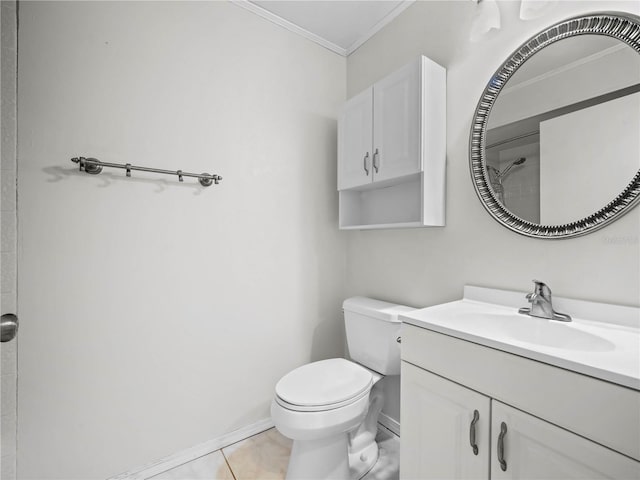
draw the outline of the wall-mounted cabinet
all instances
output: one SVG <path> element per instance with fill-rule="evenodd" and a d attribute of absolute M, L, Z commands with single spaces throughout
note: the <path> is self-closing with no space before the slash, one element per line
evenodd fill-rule
<path fill-rule="evenodd" d="M 444 226 L 444 200 L 446 145 L 446 70 L 426 57 L 421 57 L 386 77 L 348 101 L 340 115 L 338 133 L 338 186 L 340 202 L 340 229 L 358 229 L 439 226 Z"/>

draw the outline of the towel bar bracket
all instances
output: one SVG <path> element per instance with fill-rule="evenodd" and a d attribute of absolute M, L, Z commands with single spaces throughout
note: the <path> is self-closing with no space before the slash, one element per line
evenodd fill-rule
<path fill-rule="evenodd" d="M 103 170 L 103 166 L 99 164 L 95 163 L 88 163 L 81 161 L 79 163 L 79 167 L 80 171 L 84 170 L 86 173 L 94 175 L 101 173 Z M 79 158 L 82 160 L 82 157 Z M 92 160 L 94 159 L 90 159 L 88 160 Z"/>

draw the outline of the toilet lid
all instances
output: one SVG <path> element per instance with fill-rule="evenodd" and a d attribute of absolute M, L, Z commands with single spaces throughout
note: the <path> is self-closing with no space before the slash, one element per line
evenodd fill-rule
<path fill-rule="evenodd" d="M 335 358 L 311 363 L 300 367 L 285 375 L 276 385 L 275 390 L 278 397 L 289 404 L 305 407 L 324 406 L 341 403 L 358 396 L 371 388 L 373 376 L 368 370 L 350 361 L 340 358 Z"/>

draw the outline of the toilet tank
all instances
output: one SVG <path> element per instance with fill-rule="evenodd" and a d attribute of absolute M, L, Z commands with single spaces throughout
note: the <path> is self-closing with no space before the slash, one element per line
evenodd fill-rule
<path fill-rule="evenodd" d="M 346 335 L 350 359 L 383 375 L 400 375 L 400 345 L 398 341 L 401 323 L 397 315 L 413 311 L 415 308 L 381 301 L 365 297 L 350 297 L 343 302 Z"/>

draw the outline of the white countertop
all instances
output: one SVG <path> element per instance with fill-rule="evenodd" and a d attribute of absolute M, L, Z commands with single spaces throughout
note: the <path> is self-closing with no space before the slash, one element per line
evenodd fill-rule
<path fill-rule="evenodd" d="M 400 315 L 400 319 L 406 323 L 542 362 L 614 383 L 640 391 L 640 308 L 613 305 L 560 298 L 553 298 L 554 310 L 572 315 L 573 322 L 563 322 L 532 317 L 516 313 L 519 307 L 528 306 L 524 293 L 467 286 L 462 300 L 417 310 Z"/>

